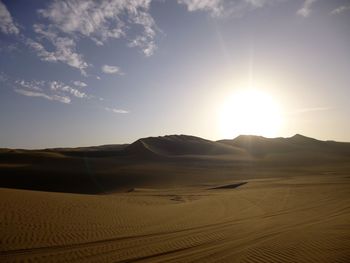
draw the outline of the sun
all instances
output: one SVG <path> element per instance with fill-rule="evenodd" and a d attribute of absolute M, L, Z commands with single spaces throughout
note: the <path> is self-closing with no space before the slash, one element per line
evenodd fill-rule
<path fill-rule="evenodd" d="M 276 137 L 282 125 L 282 117 L 281 110 L 277 102 L 269 94 L 257 89 L 244 89 L 234 93 L 227 98 L 219 112 L 220 129 L 221 137 L 226 138 L 233 138 L 241 134 L 250 135 L 258 135 L 268 137 Z"/>

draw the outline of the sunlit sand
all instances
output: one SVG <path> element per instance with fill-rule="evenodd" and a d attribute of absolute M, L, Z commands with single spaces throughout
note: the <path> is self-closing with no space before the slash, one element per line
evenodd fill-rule
<path fill-rule="evenodd" d="M 61 175 L 44 171 L 45 177 L 36 177 L 35 166 L 15 166 L 15 162 L 26 163 L 26 154 L 33 158 L 32 152 L 19 154 L 12 161 L 8 153 L 2 156 L 11 164 L 0 166 L 3 172 L 2 186 L 6 186 L 6 174 L 17 169 L 27 169 L 27 176 L 38 181 L 17 186 L 33 190 L 0 188 L 0 235 L 1 239 L 0 262 L 347 262 L 350 257 L 350 182 L 347 152 L 349 148 L 348 144 L 323 142 L 297 135 L 287 139 L 266 139 L 259 137 L 240 137 L 233 141 L 211 142 L 196 137 L 176 136 L 143 139 L 121 151 L 119 155 L 112 151 L 113 157 L 102 148 L 96 151 L 89 149 L 91 157 L 87 158 L 95 180 L 88 188 L 89 173 L 76 173 L 81 161 L 79 155 L 87 149 L 61 149 L 61 154 L 35 154 L 50 164 L 53 171 L 63 163 L 71 163 Z M 48 176 L 63 178 L 60 182 L 65 190 L 73 189 L 77 193 L 64 193 L 43 191 L 45 187 L 52 190 L 52 185 L 46 185 L 43 178 Z M 308 148 L 313 150 L 318 146 L 318 153 L 309 158 Z M 249 152 L 244 147 L 246 140 L 250 142 Z M 78 176 L 80 184 L 74 182 L 74 176 Z M 287 153 L 280 154 L 282 145 Z M 209 149 L 215 154 L 208 155 Z M 110 169 L 110 175 L 104 169 Z M 128 176 L 122 176 L 128 170 Z"/>

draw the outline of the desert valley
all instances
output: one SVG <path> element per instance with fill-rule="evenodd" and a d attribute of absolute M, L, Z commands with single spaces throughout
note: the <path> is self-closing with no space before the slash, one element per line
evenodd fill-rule
<path fill-rule="evenodd" d="M 0 217 L 0 262 L 7 262 L 337 262 L 348 262 L 350 258 L 350 143 L 317 140 L 300 135 L 287 138 L 270 139 L 257 136 L 240 136 L 233 140 L 211 141 L 191 136 L 173 135 L 141 139 L 129 145 L 110 145 L 95 147 L 34 150 L 1 149 L 0 180 Z"/>

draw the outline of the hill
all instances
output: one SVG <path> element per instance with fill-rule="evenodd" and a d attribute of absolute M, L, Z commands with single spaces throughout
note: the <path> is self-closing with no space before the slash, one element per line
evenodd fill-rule
<path fill-rule="evenodd" d="M 169 135 L 167 136 L 153 137 L 143 138 L 138 140 L 132 144 L 125 148 L 125 150 L 128 154 L 139 155 L 149 155 L 168 156 L 201 155 L 244 155 L 247 153 L 243 150 L 235 146 L 223 144 L 193 136 L 183 135 Z"/>
<path fill-rule="evenodd" d="M 241 135 L 236 138 L 232 140 L 223 140 L 217 141 L 224 144 L 244 149 L 253 155 L 262 157 L 263 156 L 277 154 L 297 154 L 309 153 L 313 154 L 317 158 L 319 154 L 323 154 L 328 156 L 332 154 L 336 156 L 344 156 L 348 157 L 350 154 L 350 143 L 339 142 L 331 141 L 323 141 L 297 134 L 291 137 L 287 138 L 278 137 L 280 138 L 267 138 L 259 136 L 245 135 Z"/>
<path fill-rule="evenodd" d="M 142 138 L 131 144 L 98 146 L 75 148 L 62 148 L 35 150 L 11 149 L 0 149 L 0 187 L 15 188 L 59 192 L 86 193 L 94 194 L 128 190 L 132 188 L 163 187 L 178 187 L 194 184 L 205 184 L 209 182 L 220 182 L 224 180 L 245 180 L 251 178 L 264 178 L 272 176 L 288 176 L 292 174 L 302 175 L 311 173 L 318 174 L 347 174 L 350 167 L 350 144 L 331 141 L 322 141 L 300 135 L 296 135 L 289 138 L 268 138 L 242 135 L 232 140 L 211 141 L 197 137 L 184 135 L 168 135 L 170 136 Z"/>

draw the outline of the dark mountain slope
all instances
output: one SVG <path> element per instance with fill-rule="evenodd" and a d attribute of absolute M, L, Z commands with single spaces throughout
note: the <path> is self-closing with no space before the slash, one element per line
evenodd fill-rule
<path fill-rule="evenodd" d="M 139 155 L 137 154 L 144 155 L 172 156 L 195 155 L 244 155 L 246 151 L 234 146 L 219 143 L 207 140 L 198 137 L 183 135 L 168 135 L 170 136 L 156 137 L 150 137 L 137 140 L 137 141 L 125 148 L 125 151 L 130 154 Z"/>
<path fill-rule="evenodd" d="M 345 143 L 330 141 L 323 141 L 297 134 L 289 138 L 267 138 L 259 136 L 246 135 L 242 135 L 232 140 L 220 140 L 218 142 L 244 149 L 253 155 L 260 157 L 279 154 L 294 156 L 296 153 L 301 155 L 306 154 L 309 156 L 313 154 L 315 158 L 321 155 L 333 155 L 337 156 L 350 157 L 350 143 Z"/>

